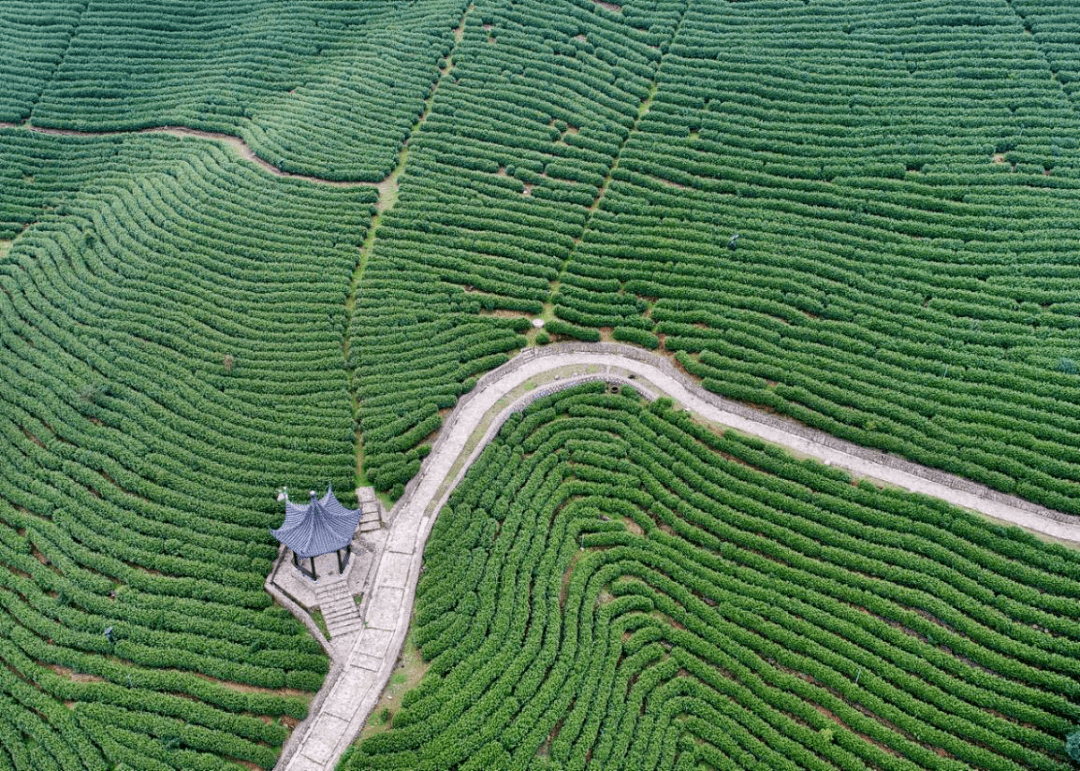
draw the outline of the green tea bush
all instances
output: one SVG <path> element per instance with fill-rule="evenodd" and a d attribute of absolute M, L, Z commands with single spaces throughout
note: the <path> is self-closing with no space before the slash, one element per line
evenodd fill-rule
<path fill-rule="evenodd" d="M 282 517 L 272 493 L 284 483 L 301 490 L 333 482 L 340 492 L 351 488 L 355 460 L 341 344 L 341 304 L 374 196 L 371 190 L 320 187 L 271 177 L 216 147 L 160 137 L 57 138 L 12 129 L 0 131 L 0 233 L 16 239 L 0 265 L 0 430 L 6 445 L 0 489 L 0 671 L 0 767 L 106 769 L 120 763 L 139 768 L 226 768 L 240 761 L 270 769 L 289 731 L 274 718 L 302 719 L 329 666 L 323 649 L 262 588 L 278 547 L 268 532 Z"/>
<path fill-rule="evenodd" d="M 625 395 L 604 394 L 595 385 L 546 396 L 505 426 L 470 471 L 434 524 L 417 593 L 415 638 L 431 668 L 395 716 L 393 730 L 354 745 L 342 763 L 343 769 L 459 768 L 489 761 L 506 768 L 653 768 L 739 767 L 763 762 L 775 768 L 1069 768 L 1062 737 L 1077 717 L 1080 560 L 1072 550 L 1041 543 L 1015 529 L 1007 531 L 943 503 L 866 484 L 854 485 L 846 474 L 731 434 L 716 435 L 662 399 L 648 407 Z"/>

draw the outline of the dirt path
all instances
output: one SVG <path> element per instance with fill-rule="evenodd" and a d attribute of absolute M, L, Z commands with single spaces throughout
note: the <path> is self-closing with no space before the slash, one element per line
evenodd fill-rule
<path fill-rule="evenodd" d="M 123 130 L 95 132 L 38 127 L 27 123 L 18 124 L 0 121 L 0 129 L 20 129 L 48 135 L 78 137 L 102 137 L 138 134 L 165 134 L 180 138 L 191 138 L 217 142 L 227 146 L 243 159 L 253 163 L 278 177 L 298 179 L 317 184 L 338 187 L 366 187 L 379 188 L 385 181 L 378 182 L 346 181 L 330 180 L 314 176 L 285 171 L 260 157 L 240 138 L 234 135 L 205 131 L 179 126 L 165 126 L 134 130 Z"/>
<path fill-rule="evenodd" d="M 365 626 L 336 677 L 328 678 L 319 706 L 294 732 L 276 768 L 286 771 L 328 771 L 360 732 L 390 678 L 407 633 L 424 546 L 437 513 L 470 466 L 509 416 L 540 396 L 593 379 L 634 385 L 648 399 L 666 394 L 700 418 L 769 441 L 853 473 L 941 499 L 999 520 L 1059 539 L 1080 543 L 1080 518 L 1053 511 L 947 474 L 843 441 L 785 419 L 756 411 L 705 391 L 664 358 L 629 346 L 604 344 L 563 344 L 527 349 L 505 365 L 485 375 L 451 412 L 420 472 L 390 513 L 390 531 L 375 569 L 374 590 L 365 615 Z"/>

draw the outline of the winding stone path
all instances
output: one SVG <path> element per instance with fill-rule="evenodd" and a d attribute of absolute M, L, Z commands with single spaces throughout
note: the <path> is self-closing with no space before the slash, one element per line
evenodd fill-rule
<path fill-rule="evenodd" d="M 286 771 L 322 771 L 333 768 L 360 731 L 377 702 L 395 666 L 408 629 L 423 550 L 436 515 L 466 471 L 508 417 L 538 397 L 592 379 L 634 385 L 647 399 L 665 395 L 703 420 L 775 443 L 862 477 L 868 477 L 953 503 L 999 520 L 1060 539 L 1080 542 L 1080 518 L 1059 513 L 971 482 L 876 451 L 869 450 L 776 416 L 765 414 L 706 392 L 662 357 L 626 345 L 571 343 L 528 349 L 508 363 L 484 376 L 459 402 L 447 420 L 421 470 L 390 514 L 390 531 L 375 574 L 373 594 L 360 631 L 345 662 L 331 673 L 312 706 L 312 713 L 293 733 L 276 768 Z"/>

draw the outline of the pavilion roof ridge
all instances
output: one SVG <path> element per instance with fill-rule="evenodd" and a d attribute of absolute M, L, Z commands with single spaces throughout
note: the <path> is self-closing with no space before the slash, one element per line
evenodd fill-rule
<path fill-rule="evenodd" d="M 287 546 L 297 556 L 303 558 L 313 557 L 343 549 L 349 545 L 359 523 L 361 510 L 350 510 L 338 501 L 329 484 L 326 494 L 320 498 L 311 490 L 309 503 L 299 504 L 286 499 L 286 513 L 282 527 L 270 530 L 277 540 Z"/>

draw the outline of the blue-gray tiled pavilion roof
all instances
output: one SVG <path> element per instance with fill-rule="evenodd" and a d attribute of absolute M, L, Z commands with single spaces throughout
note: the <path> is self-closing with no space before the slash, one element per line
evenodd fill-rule
<path fill-rule="evenodd" d="M 328 487 L 327 493 L 319 500 L 312 490 L 309 504 L 297 504 L 287 500 L 285 521 L 279 529 L 270 531 L 273 535 L 301 558 L 313 557 L 343 549 L 350 543 L 361 516 L 361 510 L 347 510 L 334 496 L 332 489 Z"/>

